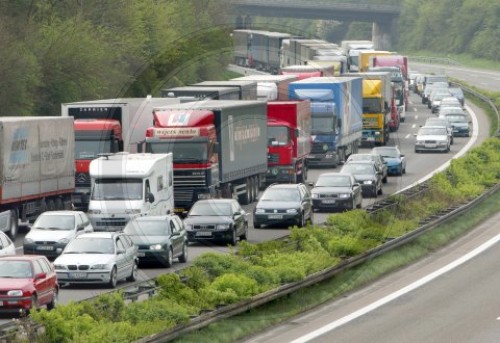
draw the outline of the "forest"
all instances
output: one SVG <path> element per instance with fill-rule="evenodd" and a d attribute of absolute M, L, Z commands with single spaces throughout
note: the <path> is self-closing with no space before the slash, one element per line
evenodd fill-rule
<path fill-rule="evenodd" d="M 142 97 L 148 94 L 157 95 L 163 86 L 173 86 L 221 77 L 221 72 L 231 60 L 231 33 L 236 19 L 228 13 L 228 0 L 112 0 L 6 0 L 0 2 L 0 80 L 0 116 L 60 115 L 60 103 L 96 99 L 124 97 Z M 402 11 L 395 33 L 394 50 L 409 51 L 434 51 L 442 53 L 461 54 L 498 61 L 500 57 L 500 0 L 373 0 L 369 3 L 401 4 Z M 349 23 L 287 19 L 254 18 L 254 25 L 278 31 L 291 27 L 303 34 L 337 42 L 343 39 L 371 39 L 371 23 Z M 329 0 L 348 3 L 365 3 L 370 0 Z"/>

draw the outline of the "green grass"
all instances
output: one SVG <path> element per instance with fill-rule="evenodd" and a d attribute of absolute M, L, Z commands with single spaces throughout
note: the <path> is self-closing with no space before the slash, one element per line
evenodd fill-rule
<path fill-rule="evenodd" d="M 414 241 L 404 246 L 375 258 L 368 262 L 339 274 L 331 279 L 299 291 L 260 307 L 234 317 L 222 320 L 212 324 L 205 328 L 178 338 L 173 342 L 180 343 L 187 343 L 204 341 L 225 343 L 233 342 L 282 322 L 298 314 L 335 299 L 342 295 L 365 285 L 391 272 L 395 271 L 416 261 L 441 248 L 469 231 L 488 218 L 500 211 L 500 192 L 497 192 L 468 212 L 418 238 Z"/>
<path fill-rule="evenodd" d="M 496 61 L 484 59 L 479 59 L 470 55 L 464 54 L 451 54 L 439 53 L 428 51 L 408 51 L 404 53 L 410 56 L 420 56 L 433 57 L 448 58 L 453 60 L 463 65 L 468 67 L 500 71 L 500 62 Z"/>

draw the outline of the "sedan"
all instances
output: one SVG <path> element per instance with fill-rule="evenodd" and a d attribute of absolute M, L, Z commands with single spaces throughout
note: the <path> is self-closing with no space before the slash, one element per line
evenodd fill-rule
<path fill-rule="evenodd" d="M 444 117 L 447 118 L 451 125 L 453 129 L 453 136 L 459 136 L 470 137 L 471 127 L 470 128 L 471 122 L 466 114 L 448 114 Z"/>
<path fill-rule="evenodd" d="M 193 242 L 210 240 L 217 241 L 224 241 L 235 246 L 238 241 L 238 237 L 241 240 L 246 240 L 248 236 L 248 222 L 247 215 L 236 199 L 207 199 L 197 201 L 192 207 L 184 220 L 185 227 L 187 231 L 189 242 Z"/>
<path fill-rule="evenodd" d="M 425 151 L 437 151 L 446 153 L 450 151 L 450 135 L 445 127 L 424 126 L 421 127 L 416 135 L 415 148 L 415 152 L 417 153 Z"/>
<path fill-rule="evenodd" d="M 347 163 L 354 161 L 364 161 L 362 160 L 374 161 L 378 170 L 382 172 L 382 181 L 383 183 L 387 183 L 388 179 L 387 180 L 388 174 L 388 168 L 387 163 L 379 154 L 375 153 L 357 153 L 355 154 L 351 154 L 348 158 L 346 162 Z"/>
<path fill-rule="evenodd" d="M 313 210 L 311 193 L 305 184 L 300 183 L 298 184 L 273 184 L 266 188 L 255 207 L 253 217 L 253 224 L 256 229 L 260 228 L 264 225 L 296 225 L 303 228 L 308 222 L 312 223 L 313 219 Z"/>
<path fill-rule="evenodd" d="M 54 262 L 55 267 L 59 281 L 67 284 L 86 283 L 102 283 L 111 288 L 115 288 L 119 280 L 135 281 L 137 277 L 138 267 L 137 247 L 134 244 L 129 236 L 123 233 L 115 232 L 95 232 L 82 234 L 75 238 L 66 246 L 61 255 L 56 258 Z"/>
<path fill-rule="evenodd" d="M 376 196 L 383 193 L 382 188 L 382 176 L 381 172 L 377 170 L 373 162 L 367 161 L 357 161 L 345 164 L 340 171 L 342 173 L 349 173 L 353 175 L 356 181 L 361 184 L 362 188 L 362 192 L 363 196 L 378 197 Z"/>
<path fill-rule="evenodd" d="M 50 258 L 55 258 L 59 255 L 70 240 L 82 233 L 93 232 L 93 228 L 87 215 L 81 211 L 47 211 L 38 216 L 29 232 L 25 237 L 23 244 L 24 255 L 33 254 L 44 255 Z"/>
<path fill-rule="evenodd" d="M 162 216 L 149 216 L 137 217 L 129 221 L 124 229 L 124 233 L 130 236 L 131 239 L 138 248 L 138 256 L 140 262 L 158 262 L 167 267 L 171 267 L 173 263 L 173 259 L 178 258 L 179 262 L 187 262 L 188 250 L 188 241 L 187 234 L 182 221 L 177 215 L 171 214 Z"/>
<path fill-rule="evenodd" d="M 332 173 L 322 173 L 319 177 L 315 184 L 309 184 L 314 187 L 311 190 L 314 210 L 328 210 L 332 209 L 349 210 L 362 207 L 362 191 L 361 186 L 354 178 L 352 174 Z"/>
<path fill-rule="evenodd" d="M 18 313 L 27 312 L 42 306 L 46 306 L 49 311 L 56 306 L 58 298 L 59 286 L 56 273 L 52 265 L 45 256 L 26 256 L 18 255 L 16 256 L 4 256 L 0 257 L 0 313 Z"/>
<path fill-rule="evenodd" d="M 0 256 L 16 255 L 15 245 L 11 240 L 4 232 L 0 231 Z"/>
<path fill-rule="evenodd" d="M 372 149 L 372 153 L 381 155 L 387 165 L 388 170 L 388 174 L 393 175 L 401 175 L 406 173 L 406 158 L 404 154 L 402 154 L 397 146 L 386 146 L 384 147 L 376 147 Z"/>

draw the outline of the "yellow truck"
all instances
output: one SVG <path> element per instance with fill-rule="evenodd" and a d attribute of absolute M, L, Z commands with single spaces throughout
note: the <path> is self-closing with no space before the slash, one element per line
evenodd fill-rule
<path fill-rule="evenodd" d="M 388 82 L 384 75 L 372 76 L 367 75 L 363 80 L 363 116 L 363 127 L 361 144 L 370 146 L 379 145 L 386 145 L 390 137 L 390 129 L 389 125 L 391 118 L 390 103 L 391 99 L 386 90 L 390 88 L 390 78 Z"/>
<path fill-rule="evenodd" d="M 394 54 L 394 52 L 387 51 L 369 50 L 362 50 L 360 51 L 359 52 L 359 58 L 358 56 L 359 64 L 359 72 L 367 72 L 369 68 L 373 66 L 372 64 L 372 60 L 374 56 L 389 55 Z"/>

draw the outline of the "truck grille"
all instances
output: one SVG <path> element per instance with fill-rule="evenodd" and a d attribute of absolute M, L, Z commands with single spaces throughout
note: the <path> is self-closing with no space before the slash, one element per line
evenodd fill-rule
<path fill-rule="evenodd" d="M 77 173 L 75 176 L 75 185 L 81 187 L 90 187 L 91 181 L 90 183 L 90 178 L 89 174 L 83 173 Z"/>
<path fill-rule="evenodd" d="M 96 221 L 95 225 L 98 227 L 123 227 L 127 224 L 128 220 L 129 219 L 123 218 L 103 218 L 99 221 Z"/>
<path fill-rule="evenodd" d="M 202 175 L 184 175 L 180 173 L 174 173 L 174 187 L 176 186 L 180 186 L 201 187 L 206 185 L 206 179 L 204 174 Z"/>
<path fill-rule="evenodd" d="M 313 143 L 312 146 L 311 153 L 316 153 L 314 154 L 323 153 L 326 151 L 323 149 L 323 145 L 324 147 L 325 143 Z"/>
<path fill-rule="evenodd" d="M 279 154 L 268 154 L 268 162 L 274 163 L 278 163 L 279 161 Z"/>
<path fill-rule="evenodd" d="M 193 196 L 193 190 L 191 189 L 178 189 L 174 187 L 174 197 L 175 201 L 182 202 L 189 202 L 192 200 Z"/>

